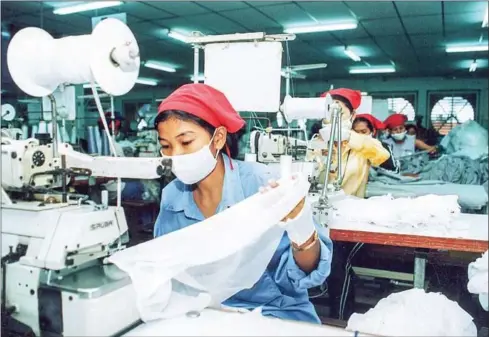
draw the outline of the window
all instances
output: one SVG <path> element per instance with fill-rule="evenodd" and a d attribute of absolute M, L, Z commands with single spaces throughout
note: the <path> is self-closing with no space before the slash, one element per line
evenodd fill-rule
<path fill-rule="evenodd" d="M 375 99 L 386 99 L 388 106 L 388 114 L 397 113 L 406 115 L 409 121 L 414 121 L 416 114 L 414 106 L 416 105 L 416 93 L 371 93 L 370 95 Z"/>
<path fill-rule="evenodd" d="M 394 113 L 398 113 L 403 114 L 407 116 L 409 121 L 413 121 L 415 118 L 415 111 L 413 105 L 408 101 L 404 98 L 400 97 L 395 97 L 393 98 L 387 98 L 389 110 Z"/>
<path fill-rule="evenodd" d="M 431 122 L 434 129 L 442 135 L 448 134 L 455 126 L 463 123 L 469 120 L 474 120 L 475 112 L 476 94 L 472 93 L 468 94 L 455 94 L 434 94 L 430 96 L 431 108 Z"/>

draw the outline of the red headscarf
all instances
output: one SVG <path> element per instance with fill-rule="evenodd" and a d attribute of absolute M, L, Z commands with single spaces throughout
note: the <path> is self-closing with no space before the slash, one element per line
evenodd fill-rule
<path fill-rule="evenodd" d="M 355 120 L 358 118 L 363 118 L 369 121 L 373 127 L 374 128 L 373 132 L 374 136 L 378 130 L 382 130 L 385 129 L 385 126 L 383 122 L 379 120 L 374 116 L 370 114 L 357 114 L 355 118 Z"/>
<path fill-rule="evenodd" d="M 386 128 L 391 129 L 392 129 L 399 126 L 404 125 L 407 120 L 407 116 L 403 114 L 395 113 L 386 118 L 386 119 L 384 122 Z"/>
<path fill-rule="evenodd" d="M 228 132 L 233 133 L 237 132 L 245 125 L 245 121 L 241 118 L 223 93 L 208 85 L 200 83 L 187 84 L 180 87 L 164 100 L 161 103 L 158 109 L 159 114 L 169 110 L 179 110 L 200 118 L 214 127 L 224 126 Z"/>
<path fill-rule="evenodd" d="M 208 85 L 200 83 L 184 84 L 159 104 L 158 113 L 164 113 L 170 110 L 179 110 L 200 118 L 216 128 L 222 126 L 230 133 L 234 133 L 238 131 L 245 125 L 245 121 L 242 119 L 223 93 Z M 231 158 L 229 148 L 226 144 L 226 152 L 229 158 Z M 231 170 L 233 167 L 230 159 Z"/>
<path fill-rule="evenodd" d="M 324 93 L 319 97 L 325 97 L 328 93 L 333 96 L 333 95 L 340 96 L 344 98 L 349 101 L 352 107 L 352 108 L 356 110 L 360 105 L 361 101 L 361 92 L 359 91 L 346 88 L 337 88 L 339 89 L 334 89 Z"/>

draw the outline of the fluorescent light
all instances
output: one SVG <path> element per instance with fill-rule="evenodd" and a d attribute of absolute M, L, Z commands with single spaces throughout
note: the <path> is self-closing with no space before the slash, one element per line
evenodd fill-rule
<path fill-rule="evenodd" d="M 183 42 L 187 43 L 188 36 L 184 34 L 173 31 L 169 31 L 168 34 L 169 37 Z"/>
<path fill-rule="evenodd" d="M 6 31 L 1 31 L 1 36 L 5 38 L 10 38 L 10 33 Z"/>
<path fill-rule="evenodd" d="M 83 84 L 83 88 L 91 88 L 91 84 L 89 83 L 85 83 L 87 84 Z M 95 88 L 99 88 L 100 86 L 97 84 L 95 84 Z"/>
<path fill-rule="evenodd" d="M 89 2 L 83 3 L 70 6 L 62 7 L 54 9 L 53 13 L 59 15 L 63 15 L 77 13 L 92 10 L 105 8 L 117 6 L 124 4 L 122 1 L 91 1 Z"/>
<path fill-rule="evenodd" d="M 367 96 L 368 94 L 368 92 L 361 92 L 361 96 Z"/>
<path fill-rule="evenodd" d="M 158 81 L 154 79 L 144 78 L 138 78 L 136 81 L 136 83 L 146 85 L 152 86 L 156 86 L 158 83 Z"/>
<path fill-rule="evenodd" d="M 357 55 L 350 49 L 349 48 L 345 48 L 344 53 L 354 61 L 357 62 L 361 60 L 361 58 Z"/>
<path fill-rule="evenodd" d="M 471 64 L 469 70 L 469 72 L 475 72 L 477 68 L 477 62 L 475 59 Z"/>
<path fill-rule="evenodd" d="M 144 63 L 144 66 L 148 68 L 159 70 L 172 73 L 176 72 L 176 69 L 173 68 L 156 61 L 149 60 Z"/>
<path fill-rule="evenodd" d="M 447 53 L 466 52 L 489 51 L 489 48 L 487 44 L 478 44 L 478 45 L 458 46 L 454 46 L 446 47 L 446 51 Z"/>
<path fill-rule="evenodd" d="M 349 73 L 352 74 L 361 74 L 380 73 L 392 73 L 396 71 L 395 67 L 390 66 L 386 66 L 384 67 L 360 67 L 350 68 Z"/>
<path fill-rule="evenodd" d="M 486 10 L 482 25 L 482 28 L 484 28 L 488 27 L 488 18 L 489 4 L 487 8 L 486 6 Z"/>
<path fill-rule="evenodd" d="M 286 28 L 283 32 L 293 34 L 308 33 L 318 32 L 343 30 L 356 29 L 357 27 L 357 22 L 352 22 L 350 23 L 327 24 L 325 25 L 303 26 Z"/>

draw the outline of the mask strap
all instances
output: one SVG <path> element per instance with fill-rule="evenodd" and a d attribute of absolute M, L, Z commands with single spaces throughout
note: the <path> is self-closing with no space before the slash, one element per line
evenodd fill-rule
<path fill-rule="evenodd" d="M 231 170 L 235 169 L 234 168 L 232 162 L 229 146 L 226 143 L 225 147 L 225 151 L 229 159 L 229 162 Z M 215 158 L 217 160 L 218 155 L 220 151 L 219 148 L 216 153 Z M 214 133 L 209 144 L 209 146 L 212 142 L 215 135 L 215 131 Z"/>

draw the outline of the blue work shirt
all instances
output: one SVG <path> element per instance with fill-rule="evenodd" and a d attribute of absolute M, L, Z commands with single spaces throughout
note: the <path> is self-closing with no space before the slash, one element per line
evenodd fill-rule
<path fill-rule="evenodd" d="M 265 272 L 252 288 L 243 290 L 226 300 L 223 304 L 228 306 L 251 309 L 262 307 L 262 315 L 314 323 L 321 323 L 308 295 L 308 289 L 323 284 L 329 274 L 332 255 L 332 243 L 323 228 L 316 227 L 320 238 L 321 250 L 319 263 L 317 269 L 308 274 L 302 271 L 295 262 L 289 239 L 285 233 Z M 205 219 L 195 202 L 190 187 L 175 179 L 163 189 L 160 210 L 154 229 L 154 236 L 158 237 L 197 223 Z M 225 175 L 221 201 L 216 212 L 221 212 L 258 192 L 259 187 L 267 185 L 269 179 L 274 178 L 267 166 L 257 163 L 232 160 L 233 169 L 231 169 L 229 157 L 223 155 L 225 166 Z"/>

